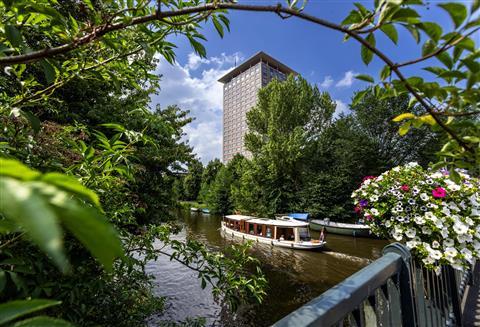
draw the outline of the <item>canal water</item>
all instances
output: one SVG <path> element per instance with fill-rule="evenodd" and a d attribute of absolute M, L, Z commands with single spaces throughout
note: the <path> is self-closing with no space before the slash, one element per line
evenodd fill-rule
<path fill-rule="evenodd" d="M 252 254 L 260 260 L 262 269 L 268 280 L 267 296 L 261 305 L 244 306 L 235 314 L 230 313 L 226 305 L 214 299 L 209 288 L 202 289 L 196 273 L 167 257 L 162 257 L 147 264 L 147 272 L 155 277 L 155 294 L 167 297 L 165 310 L 161 316 L 153 316 L 150 321 L 153 327 L 162 321 L 184 321 L 191 318 L 205 317 L 207 326 L 268 326 L 367 265 L 371 260 L 379 257 L 387 241 L 365 238 L 357 238 L 328 234 L 326 239 L 328 250 L 320 252 L 300 251 L 280 248 L 262 244 L 255 244 Z M 220 251 L 239 239 L 224 238 L 219 230 L 221 217 L 186 211 L 178 211 L 178 219 L 184 225 L 183 230 L 173 238 L 180 240 L 193 239 L 202 242 L 212 249 Z M 319 238 L 318 233 L 312 232 L 312 238 Z"/>

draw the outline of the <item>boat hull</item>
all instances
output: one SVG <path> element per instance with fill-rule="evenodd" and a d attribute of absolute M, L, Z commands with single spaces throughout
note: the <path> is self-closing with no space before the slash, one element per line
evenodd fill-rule
<path fill-rule="evenodd" d="M 364 237 L 375 238 L 375 234 L 372 234 L 369 228 L 359 228 L 345 227 L 339 226 L 334 223 L 327 224 L 320 220 L 311 220 L 310 223 L 310 229 L 317 231 L 321 231 L 323 227 L 329 233 L 349 236 L 360 237 Z"/>
<path fill-rule="evenodd" d="M 260 243 L 269 244 L 275 246 L 300 250 L 316 250 L 321 249 L 325 246 L 326 242 L 313 243 L 311 242 L 300 242 L 284 241 L 276 240 L 264 237 L 242 233 L 234 230 L 222 225 L 221 229 L 224 235 L 228 237 L 235 237 L 241 239 L 255 241 Z"/>

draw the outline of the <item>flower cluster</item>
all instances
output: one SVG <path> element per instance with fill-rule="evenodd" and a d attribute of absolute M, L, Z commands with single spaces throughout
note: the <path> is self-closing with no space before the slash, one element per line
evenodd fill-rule
<path fill-rule="evenodd" d="M 356 212 L 364 216 L 373 233 L 379 236 L 393 239 L 405 243 L 415 257 L 421 260 L 427 268 L 436 269 L 441 265 L 448 264 L 458 270 L 471 264 L 475 258 L 480 257 L 480 183 L 479 179 L 471 177 L 464 171 L 458 171 L 460 178 L 458 183 L 451 180 L 447 171 L 437 171 L 425 170 L 416 163 L 410 163 L 404 166 L 396 167 L 374 178 L 369 176 L 353 194 Z"/>

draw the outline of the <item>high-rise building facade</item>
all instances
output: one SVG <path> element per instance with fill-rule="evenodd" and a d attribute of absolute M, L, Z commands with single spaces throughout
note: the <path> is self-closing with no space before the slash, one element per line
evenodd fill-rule
<path fill-rule="evenodd" d="M 251 154 L 245 149 L 244 142 L 244 138 L 247 132 L 247 128 L 246 114 L 257 102 L 257 95 L 260 88 L 266 85 L 273 79 L 285 80 L 288 74 L 298 74 L 287 66 L 263 52 L 259 52 L 223 76 L 219 81 L 224 84 L 223 91 L 223 162 L 227 163 L 237 152 L 249 158 Z"/>

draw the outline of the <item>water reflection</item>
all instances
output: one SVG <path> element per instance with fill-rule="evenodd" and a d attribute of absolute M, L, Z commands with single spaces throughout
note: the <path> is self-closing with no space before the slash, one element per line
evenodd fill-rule
<path fill-rule="evenodd" d="M 328 250 L 321 252 L 299 251 L 270 246 L 266 244 L 256 244 L 252 252 L 260 261 L 269 283 L 268 294 L 263 305 L 243 307 L 236 315 L 231 315 L 225 307 L 215 302 L 208 287 L 202 290 L 194 272 L 176 262 L 163 257 L 147 265 L 147 273 L 155 275 L 156 289 L 157 293 L 168 298 L 166 311 L 162 317 L 152 317 L 153 326 L 158 320 L 171 320 L 182 321 L 189 317 L 206 317 L 208 326 L 268 326 L 368 264 L 373 259 L 379 257 L 386 242 L 381 240 L 349 237 L 330 234 L 327 237 Z M 178 212 L 178 219 L 184 222 L 184 229 L 175 237 L 180 240 L 195 239 L 206 244 L 213 250 L 220 250 L 239 240 L 221 236 L 219 216 L 185 212 Z M 312 231 L 312 237 L 319 237 L 318 233 Z"/>

